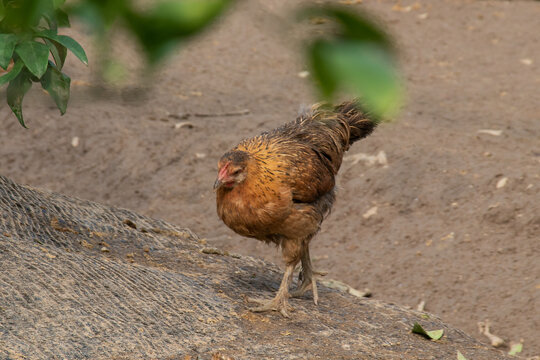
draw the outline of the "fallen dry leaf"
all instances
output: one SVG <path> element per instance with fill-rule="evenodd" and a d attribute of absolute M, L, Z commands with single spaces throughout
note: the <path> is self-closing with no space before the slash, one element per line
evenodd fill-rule
<path fill-rule="evenodd" d="M 503 345 L 504 345 L 504 340 L 501 338 L 495 335 L 490 332 L 490 321 L 486 319 L 484 322 L 479 322 L 477 323 L 478 327 L 480 333 L 484 335 L 489 339 L 492 346 L 495 347 L 499 347 Z"/>
<path fill-rule="evenodd" d="M 368 210 L 362 215 L 364 219 L 367 219 L 377 214 L 378 208 L 376 205 Z"/>
<path fill-rule="evenodd" d="M 174 125 L 175 130 L 176 129 L 179 129 L 185 127 L 190 129 L 194 127 L 193 123 L 186 121 L 182 122 L 179 122 Z"/>
<path fill-rule="evenodd" d="M 387 158 L 385 152 L 381 150 L 377 155 L 370 155 L 363 153 L 359 153 L 351 155 L 344 157 L 343 161 L 351 161 L 352 165 L 356 165 L 358 162 L 363 161 L 369 166 L 376 164 L 383 165 L 384 167 L 388 166 Z"/>
<path fill-rule="evenodd" d="M 506 177 L 501 178 L 498 182 L 497 181 L 496 188 L 499 189 L 503 187 L 507 184 L 508 178 Z"/>
<path fill-rule="evenodd" d="M 487 134 L 494 136 L 500 136 L 502 134 L 502 130 L 497 130 L 485 129 L 481 129 L 477 131 L 478 133 Z"/>

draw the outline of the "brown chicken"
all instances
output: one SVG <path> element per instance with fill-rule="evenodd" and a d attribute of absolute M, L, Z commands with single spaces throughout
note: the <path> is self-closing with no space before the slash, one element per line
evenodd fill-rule
<path fill-rule="evenodd" d="M 334 108 L 323 105 L 314 105 L 309 113 L 299 116 L 296 120 L 271 131 L 243 141 L 233 149 L 222 156 L 218 163 L 218 175 L 214 187 L 217 197 L 217 212 L 225 224 L 240 235 L 275 244 L 281 247 L 286 269 L 279 289 L 274 299 L 268 301 L 249 299 L 262 305 L 251 310 L 256 312 L 274 310 L 287 317 L 291 309 L 287 298 L 301 296 L 311 288 L 314 302 L 318 302 L 316 278 L 325 274 L 315 271 L 312 267 L 309 252 L 309 242 L 318 231 L 323 220 L 328 215 L 335 200 L 335 177 L 340 167 L 344 153 L 352 143 L 367 136 L 374 130 L 376 123 L 368 118 L 354 102 L 346 102 Z M 294 269 L 301 260 L 298 288 L 289 294 Z"/>

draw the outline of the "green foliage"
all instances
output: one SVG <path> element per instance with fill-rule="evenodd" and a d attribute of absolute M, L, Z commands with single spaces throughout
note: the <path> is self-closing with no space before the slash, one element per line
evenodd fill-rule
<path fill-rule="evenodd" d="M 19 73 L 14 79 L 9 82 L 7 89 L 7 102 L 11 109 L 16 116 L 23 127 L 27 127 L 26 126 L 23 119 L 22 112 L 22 101 L 24 96 L 29 89 L 32 85 L 31 76 L 29 72 L 25 69 L 21 69 Z"/>
<path fill-rule="evenodd" d="M 135 36 L 143 48 L 147 60 L 150 65 L 154 65 L 167 56 L 176 46 L 205 28 L 211 23 L 227 8 L 232 0 L 162 0 L 153 2 L 150 7 L 143 10 L 137 8 L 130 0 L 110 0 L 106 1 L 94 0 L 79 0 L 69 11 L 74 14 L 81 17 L 95 33 L 102 34 L 118 21 L 124 24 Z M 106 42 L 108 37 L 102 36 L 100 40 Z M 106 44 L 102 48 L 109 48 Z"/>
<path fill-rule="evenodd" d="M 28 70 L 35 76 L 39 79 L 45 72 L 47 70 L 49 49 L 45 44 L 32 40 L 26 40 L 28 41 L 23 41 L 18 44 L 15 49 L 15 53 L 18 55 L 25 65 Z"/>
<path fill-rule="evenodd" d="M 0 0 L 0 67 L 8 72 L 0 77 L 0 86 L 9 83 L 6 92 L 7 102 L 22 126 L 26 127 L 23 116 L 22 107 L 23 98 L 34 83 L 39 82 L 54 100 L 62 114 L 65 113 L 69 97 L 70 78 L 61 71 L 69 48 L 83 63 L 87 64 L 87 57 L 82 47 L 72 38 L 62 35 L 58 35 L 58 28 L 69 26 L 68 15 L 58 7 L 64 4 L 64 0 Z M 54 61 L 49 61 L 49 55 Z"/>
<path fill-rule="evenodd" d="M 159 3 L 147 13 L 137 12 L 130 10 L 125 13 L 125 17 L 130 28 L 137 37 L 144 48 L 146 52 L 148 60 L 152 64 L 157 62 L 170 52 L 177 44 L 200 31 L 215 19 L 224 9 L 229 2 L 225 0 L 209 0 L 205 1 L 195 0 L 167 0 Z"/>
<path fill-rule="evenodd" d="M 11 60 L 15 47 L 17 43 L 17 37 L 13 34 L 0 34 L 0 66 L 5 69 L 7 68 Z"/>
<path fill-rule="evenodd" d="M 39 82 L 52 98 L 63 115 L 66 111 L 70 90 L 70 79 L 62 70 L 69 49 L 83 64 L 88 64 L 88 58 L 82 46 L 71 37 L 58 34 L 58 28 L 70 26 L 68 14 L 79 15 L 95 33 L 104 35 L 106 30 L 119 20 L 136 36 L 144 50 L 149 64 L 154 65 L 164 58 L 176 45 L 200 31 L 213 21 L 229 4 L 230 0 L 162 0 L 154 3 L 150 9 L 140 10 L 129 0 L 80 0 L 69 7 L 66 12 L 60 8 L 66 0 L 0 0 L 0 67 L 9 72 L 0 77 L 0 86 L 9 83 L 6 94 L 8 103 L 22 126 L 26 127 L 22 111 L 22 100 L 34 82 Z M 102 35 L 101 40 L 107 42 L 107 37 Z M 103 48 L 108 49 L 106 43 Z"/>
<path fill-rule="evenodd" d="M 390 118 L 395 115 L 401 103 L 403 95 L 399 79 L 394 66 L 394 49 L 388 36 L 364 14 L 351 12 L 342 8 L 333 6 L 322 6 L 308 9 L 301 13 L 303 17 L 320 17 L 330 20 L 338 26 L 337 31 L 315 39 L 309 43 L 307 51 L 312 73 L 316 81 L 322 97 L 331 102 L 341 90 L 358 97 L 375 118 L 380 119 Z"/>
<path fill-rule="evenodd" d="M 62 115 L 66 112 L 68 100 L 69 100 L 70 82 L 70 78 L 59 70 L 51 61 L 47 69 L 47 70 L 40 80 L 42 86 L 50 95 L 54 100 L 56 104 Z"/>
<path fill-rule="evenodd" d="M 69 101 L 70 79 L 62 70 L 69 49 L 83 64 L 88 64 L 88 59 L 82 46 L 72 38 L 58 33 L 59 28 L 70 26 L 69 16 L 79 16 L 99 38 L 101 49 L 107 53 L 110 46 L 106 32 L 117 23 L 124 26 L 133 34 L 140 44 L 149 65 L 154 66 L 167 56 L 174 48 L 207 27 L 231 4 L 232 0 L 160 0 L 140 4 L 130 0 L 77 0 L 65 5 L 65 0 L 0 0 L 0 67 L 8 72 L 0 76 L 0 86 L 7 84 L 7 102 L 23 127 L 22 99 L 34 82 L 39 82 L 55 102 L 61 114 L 65 113 Z M 332 102 L 339 93 L 345 92 L 359 99 L 376 120 L 388 118 L 394 115 L 401 104 L 402 90 L 394 64 L 394 51 L 391 41 L 384 31 L 364 14 L 329 5 L 306 8 L 300 12 L 303 18 L 323 17 L 338 27 L 336 31 L 311 39 L 307 47 L 307 56 L 316 85 L 323 99 Z M 121 65 L 109 58 L 104 63 L 104 73 L 112 78 L 120 74 Z"/>

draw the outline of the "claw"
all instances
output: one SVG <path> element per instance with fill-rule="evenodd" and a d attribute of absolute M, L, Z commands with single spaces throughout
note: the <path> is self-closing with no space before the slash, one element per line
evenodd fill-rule
<path fill-rule="evenodd" d="M 253 308 L 249 308 L 249 310 L 255 312 L 278 311 L 285 317 L 289 318 L 289 311 L 293 311 L 293 309 L 288 302 L 288 298 L 290 297 L 288 289 L 292 278 L 292 274 L 294 270 L 295 265 L 288 265 L 285 272 L 279 289 L 276 295 L 273 299 L 269 300 L 264 300 L 251 298 L 247 297 L 246 300 L 252 302 L 260 304 L 261 306 Z"/>
<path fill-rule="evenodd" d="M 289 304 L 286 298 L 277 298 L 277 297 L 271 300 L 267 300 L 251 298 L 247 298 L 248 301 L 257 303 L 262 306 L 250 308 L 249 307 L 249 311 L 256 312 L 279 311 L 285 318 L 290 318 L 289 311 L 295 311 Z"/>

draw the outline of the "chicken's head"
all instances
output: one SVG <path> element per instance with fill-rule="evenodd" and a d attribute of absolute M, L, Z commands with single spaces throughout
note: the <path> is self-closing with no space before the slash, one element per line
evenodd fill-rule
<path fill-rule="evenodd" d="M 234 150 L 224 154 L 218 163 L 218 175 L 214 185 L 214 191 L 220 188 L 231 189 L 245 180 L 247 174 L 246 173 L 248 158 L 248 154 L 242 151 Z"/>

